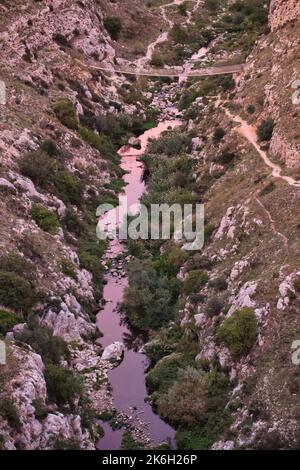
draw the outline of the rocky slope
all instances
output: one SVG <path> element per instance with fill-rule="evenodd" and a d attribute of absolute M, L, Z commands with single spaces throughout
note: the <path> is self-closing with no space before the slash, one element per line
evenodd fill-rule
<path fill-rule="evenodd" d="M 107 131 L 106 115 L 112 120 L 117 113 L 127 116 L 125 135 L 130 130 L 131 116 L 140 116 L 141 105 L 123 103 L 126 78 L 111 74 L 106 76 L 91 69 L 88 63 L 102 60 L 109 67 L 113 67 L 115 54 L 113 42 L 103 24 L 104 12 L 97 1 L 90 0 L 79 2 L 56 0 L 52 1 L 1 1 L 0 8 L 1 80 L 5 82 L 8 102 L 1 108 L 0 129 L 1 253 L 0 272 L 1 282 L 1 322 L 11 311 L 15 321 L 1 324 L 1 335 L 6 335 L 8 364 L 1 367 L 1 418 L 0 443 L 2 448 L 48 449 L 56 446 L 94 448 L 96 440 L 94 414 L 111 408 L 111 398 L 106 376 L 111 362 L 101 359 L 101 348 L 94 342 L 98 334 L 94 319 L 101 301 L 102 273 L 99 259 L 105 247 L 98 245 L 95 233 L 97 204 L 107 201 L 116 201 L 116 195 L 109 183 L 121 177 L 115 148 L 122 142 L 107 135 L 101 140 L 95 131 L 94 122 L 98 119 L 98 130 Z M 49 398 L 49 355 L 59 371 L 67 369 L 73 371 L 73 379 L 79 371 L 85 385 L 82 397 L 70 389 L 70 397 L 58 405 L 55 395 Z M 54 360 L 57 336 L 63 341 L 64 354 Z M 44 409 L 39 415 L 37 407 Z"/>
<path fill-rule="evenodd" d="M 289 22 L 296 21 L 299 19 L 300 13 L 300 6 L 298 0 L 272 0 L 270 7 L 270 26 L 273 31 L 285 25 Z"/>

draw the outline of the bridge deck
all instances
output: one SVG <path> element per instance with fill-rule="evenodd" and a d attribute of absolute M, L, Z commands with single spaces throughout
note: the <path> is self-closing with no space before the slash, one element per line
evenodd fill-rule
<path fill-rule="evenodd" d="M 209 67 L 205 68 L 197 69 L 187 72 L 184 71 L 184 69 L 153 69 L 141 70 L 118 67 L 120 68 L 110 68 L 103 66 L 92 66 L 92 68 L 101 71 L 109 73 L 119 73 L 127 75 L 147 76 L 156 77 L 201 77 L 218 75 L 233 74 L 242 71 L 244 64 L 238 64 L 236 65 L 229 65 Z"/>

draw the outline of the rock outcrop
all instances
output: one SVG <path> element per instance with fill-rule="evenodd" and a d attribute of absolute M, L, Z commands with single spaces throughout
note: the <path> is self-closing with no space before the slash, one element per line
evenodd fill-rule
<path fill-rule="evenodd" d="M 300 19 L 300 5 L 298 0 L 271 0 L 270 11 L 270 24 L 272 31 L 274 31 L 282 27 L 288 23 Z"/>

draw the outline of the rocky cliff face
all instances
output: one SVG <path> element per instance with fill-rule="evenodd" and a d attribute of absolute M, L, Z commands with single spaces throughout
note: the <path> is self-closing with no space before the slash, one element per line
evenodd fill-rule
<path fill-rule="evenodd" d="M 271 0 L 270 13 L 270 25 L 272 30 L 276 30 L 282 27 L 288 23 L 299 19 L 300 15 L 300 5 L 298 0 Z"/>
<path fill-rule="evenodd" d="M 296 174 L 300 164 L 300 149 L 298 136 L 299 132 L 299 122 L 297 114 L 297 109 L 299 101 L 299 62 L 298 51 L 300 25 L 299 2 L 286 2 L 274 1 L 271 5 L 269 22 L 273 32 L 258 43 L 247 62 L 244 76 L 240 85 L 243 89 L 240 95 L 241 101 L 245 100 L 248 105 L 253 105 L 259 113 L 258 119 L 271 118 L 276 124 L 270 146 L 271 153 L 273 160 Z"/>
<path fill-rule="evenodd" d="M 90 0 L 78 2 L 55 0 L 51 1 L 2 1 L 0 7 L 1 80 L 6 84 L 7 103 L 1 107 L 0 130 L 0 158 L 1 279 L 9 279 L 9 286 L 16 292 L 19 280 L 15 260 L 29 265 L 29 271 L 18 272 L 29 289 L 20 296 L 38 295 L 26 311 L 21 304 L 10 304 L 7 293 L 8 285 L 2 286 L 1 313 L 11 308 L 18 318 L 15 325 L 0 331 L 6 335 L 8 362 L 1 370 L 0 413 L 1 417 L 0 444 L 1 448 L 50 449 L 63 440 L 63 445 L 75 445 L 84 448 L 94 448 L 96 438 L 91 427 L 83 419 L 84 411 L 76 396 L 72 402 L 59 408 L 54 398 L 50 404 L 45 379 L 45 355 L 35 353 L 29 344 L 39 351 L 43 349 L 42 344 L 59 336 L 68 346 L 68 358 L 61 358 L 57 367 L 80 373 L 84 383 L 84 393 L 92 404 L 89 408 L 95 413 L 112 407 L 106 372 L 111 363 L 100 359 L 100 347 L 94 343 L 97 333 L 95 314 L 99 309 L 101 282 L 100 252 L 93 258 L 93 250 L 97 249 L 95 209 L 99 203 L 117 198 L 114 191 L 103 187 L 120 176 L 119 167 L 112 160 L 117 158 L 108 136 L 102 144 L 95 128 L 89 125 L 98 118 L 100 127 L 107 129 L 104 117 L 121 111 L 128 116 L 139 114 L 141 106 L 123 102 L 126 79 L 113 73 L 106 76 L 89 66 L 101 60 L 108 68 L 113 66 L 115 54 L 112 40 L 103 25 L 104 14 L 97 1 Z M 73 124 L 54 111 L 58 101 L 70 108 Z M 34 209 L 43 213 L 51 224 L 46 227 L 40 219 L 32 216 Z M 35 400 L 47 409 L 40 418 L 34 404 Z M 48 338 L 29 340 L 37 331 Z M 29 166 L 25 172 L 20 168 L 25 155 Z M 43 175 L 37 176 L 37 170 L 45 168 L 49 164 Z M 29 317 L 35 319 L 34 326 L 28 326 Z M 16 419 L 8 418 L 9 409 Z"/>
<path fill-rule="evenodd" d="M 211 367 L 217 357 L 221 367 L 228 369 L 233 390 L 228 407 L 233 410 L 234 421 L 230 429 L 232 435 L 215 444 L 213 448 L 229 449 L 238 448 L 297 448 L 299 435 L 296 396 L 292 393 L 298 388 L 298 371 L 291 358 L 292 342 L 300 336 L 297 315 L 299 305 L 298 278 L 298 229 L 295 215 L 299 210 L 299 191 L 296 187 L 299 176 L 300 155 L 299 136 L 299 101 L 292 100 L 298 87 L 294 84 L 299 78 L 299 58 L 298 53 L 300 22 L 298 1 L 272 1 L 269 19 L 272 31 L 257 42 L 247 61 L 243 72 L 237 79 L 236 93 L 233 102 L 221 107 L 219 102 L 206 106 L 206 112 L 202 108 L 198 135 L 206 136 L 199 160 L 199 182 L 205 172 L 213 178 L 213 184 L 205 182 L 206 219 L 216 227 L 203 253 L 213 264 L 209 268 L 210 285 L 201 292 L 205 298 L 197 306 L 196 315 L 194 302 L 188 302 L 182 314 L 182 324 L 188 329 L 193 314 L 198 333 L 200 348 L 198 359 Z M 239 308 L 253 308 L 258 324 L 258 337 L 255 346 L 247 357 L 237 360 L 226 347 L 222 347 L 216 336 L 218 325 Z M 282 175 L 294 175 L 295 186 L 275 176 L 247 139 L 259 124 L 267 119 L 273 119 L 275 125 L 270 145 L 260 144 L 271 161 L 282 168 Z M 210 138 L 212 129 L 221 125 L 226 134 L 217 151 Z M 232 149 L 238 160 L 230 169 L 215 156 L 216 152 L 222 155 Z M 225 301 L 230 308 L 224 316 L 209 314 L 216 300 Z M 224 297 L 214 285 L 214 281 L 224 277 L 228 286 Z M 243 119 L 254 126 L 238 130 Z"/>

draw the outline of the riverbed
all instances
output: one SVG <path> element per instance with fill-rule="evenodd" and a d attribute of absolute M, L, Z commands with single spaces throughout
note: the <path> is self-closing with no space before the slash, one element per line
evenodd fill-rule
<path fill-rule="evenodd" d="M 148 365 L 147 357 L 143 353 L 131 346 L 130 338 L 131 333 L 118 310 L 118 304 L 122 301 L 124 290 L 127 285 L 127 277 L 119 277 L 114 275 L 115 271 L 110 271 L 105 275 L 106 284 L 104 288 L 103 296 L 105 303 L 104 309 L 98 314 L 97 324 L 103 335 L 100 342 L 104 348 L 117 341 L 125 343 L 124 357 L 120 365 L 109 371 L 109 379 L 112 389 L 114 405 L 118 411 L 132 418 L 132 425 L 143 426 L 146 434 L 153 443 L 169 442 L 174 446 L 174 430 L 157 415 L 153 411 L 151 405 L 145 401 L 147 394 L 145 382 L 145 375 Z M 126 172 L 123 178 L 126 184 L 123 194 L 127 197 L 128 205 L 137 204 L 145 190 L 145 185 L 143 179 L 143 165 L 138 159 L 145 152 L 149 139 L 157 138 L 166 130 L 181 125 L 181 120 L 170 120 L 158 124 L 155 128 L 148 130 L 140 136 L 141 146 L 139 150 L 127 147 L 122 147 L 119 152 L 121 156 L 121 167 Z M 122 430 L 113 431 L 107 423 L 104 428 L 105 437 L 98 442 L 97 449 L 120 449 L 122 437 Z M 126 246 L 116 239 L 110 241 L 106 256 L 109 260 L 114 260 L 126 252 Z"/>

